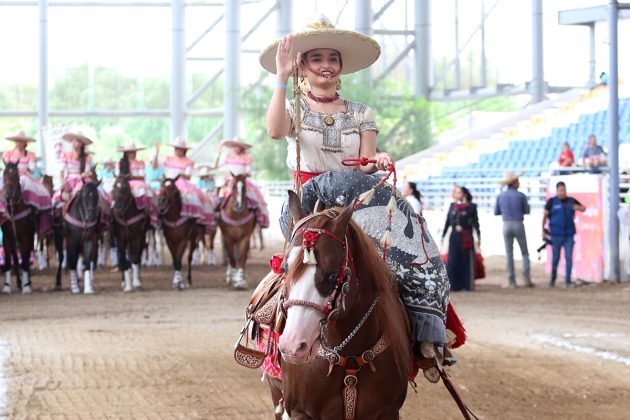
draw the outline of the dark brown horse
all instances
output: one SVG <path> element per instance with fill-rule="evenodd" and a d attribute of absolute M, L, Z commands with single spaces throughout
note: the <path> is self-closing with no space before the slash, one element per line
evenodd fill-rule
<path fill-rule="evenodd" d="M 94 293 L 92 281 L 93 270 L 96 262 L 100 232 L 101 214 L 100 199 L 98 189 L 100 183 L 85 180 L 80 190 L 70 201 L 67 206 L 63 217 L 64 221 L 64 235 L 66 244 L 67 260 L 66 267 L 70 273 L 70 284 L 72 293 L 80 293 L 77 270 L 79 256 L 82 256 L 82 263 L 84 290 L 85 295 Z M 57 271 L 59 276 L 62 265 L 60 264 Z"/>
<path fill-rule="evenodd" d="M 131 292 L 135 288 L 141 287 L 140 270 L 142 254 L 146 246 L 146 238 L 149 225 L 149 215 L 145 211 L 138 208 L 130 186 L 128 170 L 124 175 L 121 168 L 121 174 L 116 178 L 112 192 L 113 203 L 112 212 L 113 219 L 111 227 L 111 233 L 117 244 L 118 267 L 123 276 L 123 292 Z"/>
<path fill-rule="evenodd" d="M 286 273 L 286 288 L 283 306 L 287 313 L 286 324 L 279 343 L 282 359 L 284 408 L 291 419 L 399 419 L 399 410 L 405 401 L 407 389 L 407 377 L 411 354 L 406 313 L 398 297 L 396 281 L 370 239 L 351 219 L 354 207 L 326 210 L 304 218 L 298 196 L 291 194 L 289 202 L 293 220 L 297 220 L 284 269 Z M 274 401 L 280 395 L 276 389 Z"/>
<path fill-rule="evenodd" d="M 173 266 L 175 271 L 173 279 L 173 288 L 184 289 L 192 284 L 192 256 L 199 240 L 200 233 L 203 232 L 203 227 L 199 225 L 195 219 L 187 217 L 181 215 L 182 205 L 182 200 L 180 192 L 176 185 L 177 178 L 166 178 L 162 181 L 160 191 L 158 197 L 158 209 L 163 233 L 172 256 Z M 187 285 L 183 280 L 181 272 L 182 266 L 182 260 L 184 253 L 188 248 L 188 268 Z"/>
<path fill-rule="evenodd" d="M 247 175 L 238 175 L 233 177 L 231 190 L 227 199 L 221 204 L 219 220 L 218 223 L 221 231 L 223 244 L 228 256 L 229 264 L 226 273 L 226 282 L 231 285 L 236 289 L 246 290 L 248 286 L 246 281 L 244 268 L 247 261 L 250 245 L 250 238 L 256 226 L 256 210 L 248 207 L 246 195 L 246 179 Z"/>
<path fill-rule="evenodd" d="M 56 249 L 58 266 L 62 266 L 64 258 L 63 249 L 63 224 L 62 211 L 60 207 L 56 206 L 51 209 L 51 220 L 52 230 L 46 234 L 44 238 L 40 238 L 40 252 L 44 254 L 45 258 L 45 266 L 50 266 L 50 248 Z M 54 192 L 53 178 L 49 175 L 43 175 L 41 182 L 48 192 L 52 199 Z M 59 271 L 56 278 L 55 289 L 57 290 L 61 290 L 61 272 Z"/>
<path fill-rule="evenodd" d="M 34 239 L 37 228 L 36 221 L 36 216 L 33 208 L 24 202 L 20 181 L 20 177 L 17 164 L 5 162 L 5 168 L 3 173 L 4 189 L 4 201 L 6 206 L 7 220 L 2 225 L 5 260 L 2 270 L 5 275 L 5 280 L 2 293 L 11 294 L 11 267 L 16 272 L 17 286 L 24 294 L 32 292 L 30 273 L 30 259 L 34 246 Z M 23 272 L 23 279 L 20 278 L 20 267 Z"/>

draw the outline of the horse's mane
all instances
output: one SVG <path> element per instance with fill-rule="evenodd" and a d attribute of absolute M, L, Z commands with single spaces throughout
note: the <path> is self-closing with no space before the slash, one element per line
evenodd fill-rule
<path fill-rule="evenodd" d="M 82 175 L 85 171 L 86 165 L 87 155 L 85 151 L 85 144 L 81 144 L 81 146 L 79 152 L 80 172 Z"/>
<path fill-rule="evenodd" d="M 125 153 L 119 162 L 119 174 L 122 175 L 129 175 L 130 173 L 130 163 L 126 153 Z"/>
<path fill-rule="evenodd" d="M 399 298 L 397 282 L 383 258 L 377 251 L 373 241 L 366 235 L 358 224 L 350 220 L 347 234 L 351 253 L 354 259 L 355 270 L 360 283 L 369 279 L 376 295 L 380 297 L 374 311 L 380 329 L 383 333 L 400 371 L 406 375 L 408 370 L 411 356 L 411 349 L 408 328 L 408 320 Z M 287 277 L 293 279 L 300 278 L 307 266 L 303 261 L 303 249 L 301 249 L 296 257 L 296 262 L 289 269 Z M 332 219 L 322 216 L 314 219 L 308 223 L 308 227 L 323 228 Z M 343 210 L 340 208 L 331 209 L 338 214 Z"/>

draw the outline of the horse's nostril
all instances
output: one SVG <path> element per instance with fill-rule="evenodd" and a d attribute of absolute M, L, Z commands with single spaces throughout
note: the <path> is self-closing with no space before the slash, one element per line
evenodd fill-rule
<path fill-rule="evenodd" d="M 308 350 L 308 346 L 307 346 L 306 342 L 303 342 L 299 344 L 297 351 L 298 354 L 304 352 Z"/>

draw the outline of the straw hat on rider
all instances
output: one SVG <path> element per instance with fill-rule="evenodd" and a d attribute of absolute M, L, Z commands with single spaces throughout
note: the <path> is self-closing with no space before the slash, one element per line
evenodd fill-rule
<path fill-rule="evenodd" d="M 373 38 L 357 32 L 335 28 L 328 18 L 322 15 L 317 21 L 308 23 L 303 31 L 293 33 L 293 54 L 297 55 L 298 51 L 303 54 L 314 49 L 325 48 L 336 50 L 340 54 L 342 61 L 341 74 L 353 73 L 368 67 L 376 61 L 380 55 L 381 49 L 379 44 Z M 279 41 L 276 41 L 261 52 L 259 59 L 262 67 L 271 73 L 276 74 L 276 64 L 275 59 Z"/>
<path fill-rule="evenodd" d="M 220 144 L 220 146 L 232 148 L 237 148 L 248 149 L 254 146 L 252 145 L 244 142 L 241 138 L 237 136 L 236 138 L 223 140 Z"/>
<path fill-rule="evenodd" d="M 193 147 L 188 141 L 180 136 L 178 136 L 168 145 L 175 148 L 186 149 L 192 149 Z"/>
<path fill-rule="evenodd" d="M 146 147 L 140 147 L 136 146 L 135 142 L 129 142 L 123 146 L 119 146 L 117 149 L 118 152 L 135 152 L 146 149 Z"/>
<path fill-rule="evenodd" d="M 508 186 L 513 184 L 518 181 L 520 176 L 522 176 L 527 172 L 525 171 L 521 171 L 521 173 L 517 175 L 512 171 L 507 171 L 504 176 L 504 179 L 499 182 L 500 184 L 504 186 Z"/>
<path fill-rule="evenodd" d="M 20 141 L 27 142 L 33 142 L 37 141 L 33 138 L 26 136 L 25 131 L 21 131 L 16 134 L 12 136 L 4 137 L 8 140 L 16 142 Z"/>
<path fill-rule="evenodd" d="M 102 162 L 103 165 L 114 164 L 116 163 L 111 156 L 108 156 L 104 158 Z"/>
<path fill-rule="evenodd" d="M 85 145 L 89 145 L 93 143 L 93 141 L 86 137 L 81 133 L 80 132 L 78 133 L 67 133 L 62 136 L 62 139 L 68 142 L 73 142 L 74 140 L 78 140 L 84 144 Z"/>

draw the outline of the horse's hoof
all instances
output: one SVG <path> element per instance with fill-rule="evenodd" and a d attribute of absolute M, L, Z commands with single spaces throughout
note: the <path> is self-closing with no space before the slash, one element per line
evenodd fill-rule
<path fill-rule="evenodd" d="M 182 290 L 186 289 L 186 286 L 184 282 L 179 282 L 181 283 L 178 283 L 176 287 L 177 287 L 178 290 Z"/>
<path fill-rule="evenodd" d="M 133 283 L 133 287 L 136 289 L 138 289 L 142 288 L 142 283 L 139 281 Z"/>
<path fill-rule="evenodd" d="M 246 290 L 249 288 L 247 282 L 245 281 L 239 281 L 241 282 L 237 282 L 232 285 L 233 289 L 238 290 Z"/>
<path fill-rule="evenodd" d="M 133 292 L 134 289 L 131 287 L 125 287 L 123 290 L 123 292 L 127 293 L 132 292 Z"/>
<path fill-rule="evenodd" d="M 74 294 L 80 294 L 81 291 L 80 290 L 77 286 L 76 288 L 71 288 L 71 293 Z"/>
<path fill-rule="evenodd" d="M 25 285 L 22 290 L 22 294 L 31 294 L 33 291 L 31 285 Z"/>
<path fill-rule="evenodd" d="M 2 289 L 2 294 L 7 294 L 7 295 L 11 294 L 11 288 L 9 286 L 5 285 Z"/>
<path fill-rule="evenodd" d="M 61 285 L 60 284 L 56 284 L 54 287 L 54 291 L 61 291 L 63 290 Z"/>
<path fill-rule="evenodd" d="M 83 293 L 87 295 L 94 294 L 94 290 L 90 288 L 85 288 Z"/>

